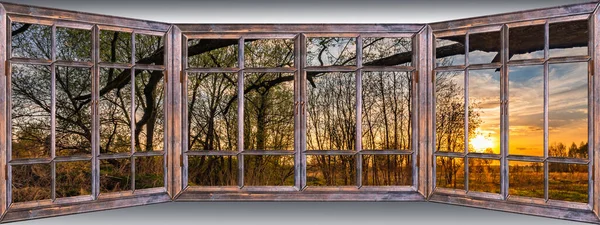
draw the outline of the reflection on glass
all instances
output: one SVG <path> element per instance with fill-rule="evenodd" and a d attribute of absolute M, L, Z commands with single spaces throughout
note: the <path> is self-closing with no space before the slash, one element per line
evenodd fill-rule
<path fill-rule="evenodd" d="M 12 196 L 13 202 L 22 202 L 39 200 L 50 199 L 51 197 L 51 168 L 50 164 L 36 164 L 34 165 L 18 165 L 12 166 Z"/>
<path fill-rule="evenodd" d="M 362 184 L 366 186 L 412 186 L 412 163 L 410 155 L 363 155 L 362 168 Z"/>
<path fill-rule="evenodd" d="M 238 177 L 238 161 L 236 156 L 189 156 L 188 161 L 188 182 L 190 186 L 236 186 Z"/>
<path fill-rule="evenodd" d="M 332 73 L 307 74 L 309 80 L 307 108 L 307 150 L 355 150 L 356 120 L 356 102 L 355 73 L 330 72 Z"/>
<path fill-rule="evenodd" d="M 162 151 L 164 146 L 163 142 L 165 121 L 163 104 L 165 96 L 165 88 L 163 78 L 163 71 L 159 71 L 137 70 L 135 77 L 135 118 L 136 122 L 135 127 L 135 143 L 136 151 Z"/>
<path fill-rule="evenodd" d="M 308 186 L 356 186 L 356 169 L 355 156 L 347 155 L 307 155 L 306 176 L 306 181 Z"/>
<path fill-rule="evenodd" d="M 513 67 L 509 68 L 509 105 L 508 109 L 509 119 L 509 154 L 516 155 L 543 156 L 544 148 L 544 119 L 543 115 L 544 109 L 544 91 L 543 66 L 521 66 L 519 67 Z"/>
<path fill-rule="evenodd" d="M 509 60 L 522 60 L 529 59 L 544 58 L 544 50 L 545 46 L 544 42 L 545 36 L 545 25 L 537 25 L 533 26 L 515 27 L 509 29 Z"/>
<path fill-rule="evenodd" d="M 368 66 L 411 66 L 413 57 L 412 50 L 412 42 L 411 38 L 392 38 L 370 37 L 365 37 L 363 40 L 363 65 Z"/>
<path fill-rule="evenodd" d="M 20 65 L 14 64 L 11 71 L 12 111 L 11 119 L 12 123 L 12 158 L 41 158 L 50 156 L 51 136 L 51 129 L 50 125 L 51 119 L 51 79 L 50 68 L 46 66 L 28 65 Z"/>
<path fill-rule="evenodd" d="M 225 68 L 229 67 L 232 68 L 238 66 L 238 39 L 192 39 L 188 41 L 188 68 L 197 68 L 216 67 Z"/>
<path fill-rule="evenodd" d="M 237 151 L 237 73 L 189 73 L 187 80 L 188 125 L 189 141 L 188 149 L 194 151 L 203 150 L 222 150 Z"/>
<path fill-rule="evenodd" d="M 566 201 L 587 203 L 589 201 L 588 196 L 588 165 L 565 164 L 561 163 L 550 163 L 549 166 L 548 188 L 549 199 Z"/>
<path fill-rule="evenodd" d="M 83 195 L 91 195 L 91 182 L 92 184 L 91 175 L 91 161 L 79 161 L 77 162 L 64 162 L 56 164 L 56 198 L 69 197 Z"/>
<path fill-rule="evenodd" d="M 91 110 L 90 99 L 92 82 L 91 75 L 91 70 L 88 68 L 82 68 L 64 67 L 58 66 L 56 69 L 56 156 L 63 156 L 91 154 L 91 140 L 92 135 Z"/>
<path fill-rule="evenodd" d="M 294 138 L 294 73 L 246 73 L 244 85 L 245 85 L 244 122 L 244 149 L 249 150 L 293 150 Z"/>
<path fill-rule="evenodd" d="M 436 142 L 436 151 L 455 152 L 464 152 L 464 144 L 465 104 L 464 72 L 459 72 L 440 72 L 436 73 L 435 82 L 435 107 L 436 116 L 435 120 L 436 126 L 435 136 Z M 473 114 L 469 114 L 469 123 L 472 127 L 478 119 Z M 468 130 L 473 132 L 473 129 Z"/>
<path fill-rule="evenodd" d="M 294 157 L 292 156 L 257 155 L 246 155 L 244 158 L 244 185 L 249 186 L 294 186 Z"/>
<path fill-rule="evenodd" d="M 50 26 L 36 24 L 12 23 L 11 26 L 11 42 L 12 57 L 39 59 L 51 59 L 52 55 L 51 51 L 52 47 L 52 27 Z"/>
<path fill-rule="evenodd" d="M 356 38 L 325 37 L 321 38 L 307 38 L 307 66 L 347 66 L 356 65 Z"/>
<path fill-rule="evenodd" d="M 98 111 L 100 123 L 100 140 L 99 142 L 101 154 L 131 152 L 131 97 L 131 78 L 129 70 L 109 69 L 104 68 L 100 70 L 100 98 L 98 106 Z"/>
<path fill-rule="evenodd" d="M 135 189 L 140 189 L 160 187 L 164 187 L 164 163 L 163 156 L 153 156 L 149 157 L 135 157 Z"/>
<path fill-rule="evenodd" d="M 589 25 L 588 20 L 583 20 L 579 21 L 574 21 L 558 23 L 551 23 L 549 26 L 549 57 L 578 56 L 588 55 L 589 29 Z"/>
<path fill-rule="evenodd" d="M 544 170 L 543 163 L 533 162 L 509 161 L 509 195 L 519 196 L 540 198 L 544 198 Z"/>
<path fill-rule="evenodd" d="M 100 192 L 103 193 L 117 192 L 131 190 L 131 159 L 108 159 L 106 160 L 100 160 Z"/>
<path fill-rule="evenodd" d="M 119 63 L 131 63 L 132 46 L 131 33 L 120 32 L 116 31 L 102 30 L 100 32 L 100 59 L 102 62 Z"/>
<path fill-rule="evenodd" d="M 443 188 L 460 189 L 464 189 L 465 176 L 464 175 L 464 161 L 462 158 L 438 157 L 436 157 L 436 186 Z"/>
<path fill-rule="evenodd" d="M 469 34 L 469 64 L 476 64 L 499 63 L 501 60 L 500 50 L 501 48 L 501 35 L 499 31 L 497 32 L 479 33 Z"/>
<path fill-rule="evenodd" d="M 404 72 L 364 72 L 362 76 L 362 81 L 363 91 L 362 96 L 363 100 L 362 131 L 362 148 L 365 150 L 411 150 L 412 120 L 412 109 L 411 105 L 413 102 L 412 73 Z"/>
<path fill-rule="evenodd" d="M 500 164 L 499 160 L 468 158 L 469 174 L 469 191 L 473 191 L 495 193 L 500 193 Z"/>
<path fill-rule="evenodd" d="M 164 43 L 163 36 L 136 34 L 135 41 L 136 41 L 135 48 L 136 57 L 137 64 L 147 64 L 164 65 Z M 158 60 L 152 59 L 157 58 Z"/>
<path fill-rule="evenodd" d="M 463 35 L 461 36 L 454 36 L 438 38 L 435 39 L 436 53 L 436 66 L 439 67 L 448 66 L 465 65 L 465 36 Z"/>
<path fill-rule="evenodd" d="M 469 125 L 469 129 L 475 128 L 469 132 L 469 152 L 500 154 L 500 72 L 493 69 L 487 70 L 470 70 L 469 73 L 469 117 L 475 119 Z"/>
<path fill-rule="evenodd" d="M 56 27 L 56 56 L 57 60 L 72 61 L 91 61 L 92 38 L 92 34 L 91 30 L 72 29 L 70 28 Z"/>
<path fill-rule="evenodd" d="M 579 63 L 553 64 L 549 66 L 549 108 L 548 113 L 549 145 L 548 150 L 549 156 L 556 157 L 565 157 L 588 158 L 588 65 L 586 61 Z"/>
<path fill-rule="evenodd" d="M 247 68 L 264 68 L 287 67 L 294 67 L 294 39 L 246 39 L 244 54 L 244 66 Z"/>

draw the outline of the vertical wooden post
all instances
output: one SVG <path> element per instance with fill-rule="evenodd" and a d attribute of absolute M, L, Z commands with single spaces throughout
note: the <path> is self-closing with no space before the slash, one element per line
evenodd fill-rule
<path fill-rule="evenodd" d="M 593 195 L 592 208 L 595 214 L 600 217 L 600 181 L 596 178 L 600 177 L 600 154 L 598 154 L 600 145 L 600 65 L 600 28 L 598 27 L 600 24 L 600 10 L 597 6 L 591 17 L 590 26 L 590 41 L 589 50 L 592 56 L 591 63 L 592 72 L 591 81 L 593 86 L 592 91 L 591 100 L 592 110 L 589 112 L 592 116 L 592 130 L 590 130 L 591 135 L 593 135 L 593 139 L 589 146 L 589 156 L 591 160 L 590 164 L 592 165 L 592 177 L 593 181 L 592 190 Z"/>
<path fill-rule="evenodd" d="M 433 151 L 431 151 L 432 146 L 429 139 L 430 135 L 431 119 L 432 114 L 430 108 L 430 86 L 431 82 L 430 77 L 432 76 L 431 71 L 432 51 L 429 47 L 431 30 L 429 26 L 425 26 L 416 36 L 413 40 L 417 42 L 416 46 L 418 51 L 416 54 L 416 74 L 418 82 L 416 91 L 413 92 L 416 96 L 414 112 L 414 121 L 418 125 L 414 126 L 416 135 L 416 139 L 413 143 L 413 149 L 415 149 L 417 157 L 412 159 L 417 163 L 416 172 L 417 170 L 416 182 L 413 182 L 420 194 L 427 198 L 432 191 L 430 177 L 431 179 L 431 155 Z"/>
<path fill-rule="evenodd" d="M 169 136 L 168 139 L 169 147 L 167 151 L 168 165 L 169 171 L 167 175 L 168 178 L 167 189 L 171 197 L 177 196 L 183 190 L 182 179 L 182 150 L 182 125 L 183 121 L 182 112 L 182 87 L 185 83 L 185 76 L 180 76 L 182 73 L 182 37 L 180 29 L 176 26 L 172 26 L 167 36 L 165 48 L 169 49 L 166 66 L 171 76 L 168 93 L 168 119 L 170 126 L 167 127 Z"/>
<path fill-rule="evenodd" d="M 7 84 L 10 76 L 9 72 L 10 70 L 8 60 L 10 47 L 7 43 L 7 28 L 9 24 L 5 9 L 0 4 L 0 47 L 3 51 L 0 52 L 0 77 L 3 77 L 0 81 L 0 100 L 0 174 L 0 218 L 3 218 L 6 213 L 8 206 L 10 203 L 9 185 L 8 178 L 9 171 L 8 170 L 8 162 L 7 158 L 9 153 L 7 144 L 10 137 L 7 124 L 9 120 L 7 117 L 7 100 L 10 92 L 7 89 Z"/>

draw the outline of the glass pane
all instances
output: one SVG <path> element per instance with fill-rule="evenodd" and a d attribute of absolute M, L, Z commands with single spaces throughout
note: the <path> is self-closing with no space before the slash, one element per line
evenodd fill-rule
<path fill-rule="evenodd" d="M 544 119 L 543 115 L 544 109 L 544 89 L 543 66 L 522 66 L 520 67 L 513 67 L 509 68 L 509 104 L 508 108 L 509 120 L 509 154 L 516 155 L 543 156 L 544 148 Z"/>
<path fill-rule="evenodd" d="M 469 73 L 469 132 L 469 152 L 500 154 L 500 72 L 492 68 L 487 70 L 470 70 Z"/>
<path fill-rule="evenodd" d="M 163 71 L 159 71 L 137 70 L 135 78 L 135 116 L 136 122 L 135 129 L 135 135 L 136 151 L 162 151 L 164 146 L 163 142 L 164 132 L 164 108 L 165 88 L 163 78 Z"/>
<path fill-rule="evenodd" d="M 412 66 L 413 55 L 412 50 L 412 38 L 391 38 L 369 37 L 365 37 L 363 40 L 363 65 L 368 66 Z"/>
<path fill-rule="evenodd" d="M 202 150 L 222 150 L 237 151 L 237 81 L 238 73 L 190 73 L 187 78 L 188 130 L 189 135 L 188 146 L 189 150 L 195 151 Z"/>
<path fill-rule="evenodd" d="M 497 63 L 501 62 L 501 57 L 500 53 L 501 47 L 501 32 L 489 32 L 487 33 L 479 33 L 469 34 L 469 64 L 478 64 Z"/>
<path fill-rule="evenodd" d="M 307 186 L 356 186 L 356 169 L 355 156 L 345 155 L 307 155 L 306 176 Z"/>
<path fill-rule="evenodd" d="M 50 125 L 51 119 L 51 77 L 50 68 L 46 66 L 26 65 L 12 65 L 11 83 L 12 99 L 12 159 L 25 158 L 37 158 L 50 157 L 51 141 L 51 129 Z"/>
<path fill-rule="evenodd" d="M 136 53 L 136 64 L 147 64 L 164 65 L 165 60 L 164 57 L 165 54 L 164 49 L 164 40 L 163 36 L 145 35 L 140 34 L 136 34 L 136 43 L 135 47 Z"/>
<path fill-rule="evenodd" d="M 238 177 L 238 161 L 236 156 L 189 156 L 188 161 L 188 182 L 190 186 L 236 186 Z"/>
<path fill-rule="evenodd" d="M 473 191 L 495 193 L 500 193 L 500 161 L 498 160 L 484 159 L 468 158 L 469 174 L 469 191 Z"/>
<path fill-rule="evenodd" d="M 363 155 L 362 168 L 362 184 L 366 186 L 412 186 L 412 163 L 410 155 Z"/>
<path fill-rule="evenodd" d="M 464 175 L 464 161 L 462 158 L 438 157 L 436 157 L 436 186 L 441 188 L 464 189 L 465 176 Z"/>
<path fill-rule="evenodd" d="M 164 187 L 164 163 L 163 156 L 153 156 L 149 157 L 135 157 L 135 189 L 140 189 L 160 187 Z"/>
<path fill-rule="evenodd" d="M 52 47 L 52 27 L 43 25 L 35 24 L 15 23 L 11 23 L 11 42 L 12 57 L 39 59 L 51 59 L 52 55 L 51 51 Z"/>
<path fill-rule="evenodd" d="M 549 66 L 549 113 L 548 117 L 549 135 L 549 156 L 562 157 L 588 158 L 588 62 L 583 62 L 579 63 L 555 64 Z"/>
<path fill-rule="evenodd" d="M 533 162 L 509 161 L 509 194 L 512 195 L 530 197 L 540 198 L 544 198 L 544 170 L 543 163 Z"/>
<path fill-rule="evenodd" d="M 435 39 L 436 53 L 436 66 L 439 67 L 448 66 L 465 65 L 465 35 L 462 36 L 454 36 L 438 38 Z"/>
<path fill-rule="evenodd" d="M 435 136 L 436 142 L 436 151 L 457 152 L 464 152 L 464 141 L 465 105 L 464 94 L 465 96 L 464 81 L 464 72 L 460 71 L 461 72 L 440 72 L 436 73 L 435 82 L 435 108 L 436 116 L 435 120 L 436 126 Z M 474 118 L 469 118 L 469 122 L 474 122 Z M 469 117 L 473 116 L 471 113 Z"/>
<path fill-rule="evenodd" d="M 100 160 L 100 192 L 103 193 L 115 192 L 126 191 L 131 190 L 131 159 L 109 159 L 107 160 Z"/>
<path fill-rule="evenodd" d="M 131 78 L 129 70 L 108 69 L 102 68 L 100 71 L 100 98 L 98 106 L 100 125 L 100 154 L 130 152 L 131 150 L 131 86 Z"/>
<path fill-rule="evenodd" d="M 308 79 L 310 83 L 308 88 L 307 129 L 307 150 L 355 150 L 356 118 L 356 100 L 355 73 L 330 72 L 312 75 Z"/>
<path fill-rule="evenodd" d="M 522 60 L 529 59 L 544 58 L 545 38 L 545 25 L 534 25 L 536 26 L 515 27 L 509 29 L 509 60 Z"/>
<path fill-rule="evenodd" d="M 246 155 L 244 158 L 244 185 L 249 186 L 294 186 L 294 157 L 292 156 L 255 155 Z"/>
<path fill-rule="evenodd" d="M 56 198 L 69 197 L 83 195 L 91 195 L 91 185 L 92 181 L 91 178 L 91 174 L 92 166 L 90 161 L 81 161 L 77 162 L 64 162 L 56 164 Z"/>
<path fill-rule="evenodd" d="M 549 56 L 552 57 L 575 56 L 588 55 L 589 31 L 589 24 L 588 20 L 583 20 L 579 21 L 575 21 L 559 23 L 553 23 L 549 25 Z"/>
<path fill-rule="evenodd" d="M 90 105 L 92 80 L 91 70 L 86 68 L 62 67 L 58 66 L 56 70 L 56 156 L 63 156 L 91 154 L 91 139 L 92 135 L 91 110 L 91 103 Z"/>
<path fill-rule="evenodd" d="M 567 164 L 559 163 L 549 163 L 549 176 L 548 181 L 549 185 L 548 189 L 549 193 L 549 199 L 558 200 L 587 203 L 589 201 L 588 196 L 588 166 L 586 165 Z"/>
<path fill-rule="evenodd" d="M 363 93 L 362 94 L 363 101 L 362 128 L 362 146 L 363 150 L 410 150 L 412 142 L 412 106 L 413 102 L 412 73 L 406 72 L 364 72 L 362 76 Z"/>
<path fill-rule="evenodd" d="M 356 38 L 326 37 L 328 38 L 307 38 L 307 66 L 349 66 L 356 65 Z"/>
<path fill-rule="evenodd" d="M 120 32 L 116 31 L 100 30 L 100 59 L 102 62 L 119 63 L 131 63 L 132 46 L 131 33 Z"/>
<path fill-rule="evenodd" d="M 255 40 L 246 38 L 244 54 L 244 66 L 247 68 L 263 68 L 286 67 L 294 67 L 294 39 L 261 39 Z"/>
<path fill-rule="evenodd" d="M 74 61 L 91 61 L 92 53 L 92 34 L 91 30 L 72 29 L 70 28 L 56 27 L 56 56 L 57 60 Z"/>
<path fill-rule="evenodd" d="M 50 199 L 51 197 L 51 188 L 52 184 L 51 179 L 51 168 L 50 164 L 37 164 L 33 165 L 18 165 L 12 166 L 12 196 L 13 202 L 22 202 L 39 200 Z"/>
<path fill-rule="evenodd" d="M 245 76 L 245 82 L 244 125 L 244 149 L 249 150 L 294 150 L 294 73 L 247 73 Z"/>
<path fill-rule="evenodd" d="M 188 41 L 188 68 L 194 68 L 211 67 L 232 68 L 238 66 L 238 39 L 192 39 Z"/>

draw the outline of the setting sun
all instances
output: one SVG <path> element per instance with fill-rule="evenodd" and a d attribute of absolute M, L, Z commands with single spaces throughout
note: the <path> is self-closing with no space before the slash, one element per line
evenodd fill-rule
<path fill-rule="evenodd" d="M 486 137 L 483 135 L 479 134 L 474 138 L 469 141 L 470 145 L 474 148 L 476 152 L 480 153 L 484 153 L 486 149 L 491 148 L 493 148 L 494 145 L 492 140 L 488 137 Z"/>

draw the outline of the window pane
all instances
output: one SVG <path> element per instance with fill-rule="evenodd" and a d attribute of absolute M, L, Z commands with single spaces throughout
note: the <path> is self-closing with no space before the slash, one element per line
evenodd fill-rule
<path fill-rule="evenodd" d="M 153 156 L 149 157 L 135 157 L 135 189 L 140 189 L 160 187 L 164 187 L 164 163 L 163 156 Z"/>
<path fill-rule="evenodd" d="M 413 102 L 412 73 L 404 72 L 364 72 L 362 76 L 362 81 L 363 91 L 362 96 L 363 100 L 362 129 L 362 148 L 365 150 L 410 150 L 412 142 L 412 106 Z"/>
<path fill-rule="evenodd" d="M 556 64 L 549 65 L 549 113 L 548 117 L 549 135 L 549 156 L 562 157 L 588 158 L 588 65 L 585 61 L 580 63 Z"/>
<path fill-rule="evenodd" d="M 307 66 L 349 66 L 356 65 L 356 38 L 323 37 L 325 38 L 307 38 Z"/>
<path fill-rule="evenodd" d="M 412 186 L 412 163 L 410 155 L 363 155 L 362 168 L 362 184 L 366 186 Z"/>
<path fill-rule="evenodd" d="M 363 40 L 363 65 L 368 66 L 412 66 L 413 55 L 412 50 L 412 42 L 411 38 L 391 38 L 369 37 L 365 37 Z"/>
<path fill-rule="evenodd" d="M 244 85 L 245 85 L 244 122 L 244 149 L 249 150 L 294 150 L 294 73 L 246 73 Z"/>
<path fill-rule="evenodd" d="M 534 25 L 536 26 L 515 27 L 509 29 L 509 60 L 522 60 L 529 59 L 544 58 L 545 38 L 545 25 Z"/>
<path fill-rule="evenodd" d="M 236 156 L 189 156 L 188 161 L 188 181 L 190 186 L 236 186 L 238 177 L 238 160 Z"/>
<path fill-rule="evenodd" d="M 464 72 L 442 72 L 436 73 L 435 82 L 435 108 L 436 116 L 435 120 L 436 126 L 435 136 L 436 142 L 436 151 L 457 152 L 464 152 L 464 125 L 465 121 L 464 78 Z M 469 118 L 470 122 L 476 118 Z"/>
<path fill-rule="evenodd" d="M 163 144 L 164 130 L 164 109 L 163 107 L 165 87 L 163 82 L 163 71 L 159 71 L 137 70 L 135 78 L 135 118 L 136 116 L 135 135 L 136 151 L 162 151 L 164 146 Z"/>
<path fill-rule="evenodd" d="M 588 165 L 565 164 L 561 163 L 549 163 L 549 188 L 549 199 L 558 200 L 587 203 L 589 201 L 588 196 Z"/>
<path fill-rule="evenodd" d="M 136 52 L 136 58 L 137 64 L 147 64 L 164 65 L 164 54 L 165 56 L 164 47 L 164 40 L 163 36 L 145 35 L 140 34 L 136 34 L 136 46 L 135 44 Z"/>
<path fill-rule="evenodd" d="M 294 67 L 294 39 L 246 39 L 244 54 L 244 66 L 247 68 L 263 68 L 286 67 Z"/>
<path fill-rule="evenodd" d="M 36 164 L 34 165 L 18 165 L 12 166 L 12 194 L 13 202 L 22 202 L 39 200 L 50 199 L 51 197 L 51 168 L 50 164 Z"/>
<path fill-rule="evenodd" d="M 255 155 L 246 155 L 244 158 L 244 185 L 249 186 L 294 186 L 294 157 L 292 156 Z"/>
<path fill-rule="evenodd" d="M 307 186 L 356 186 L 356 169 L 355 156 L 341 155 L 307 155 L 306 176 Z"/>
<path fill-rule="evenodd" d="M 126 191 L 131 190 L 131 159 L 109 159 L 107 160 L 100 160 L 100 192 L 103 193 L 115 192 Z"/>
<path fill-rule="evenodd" d="M 436 66 L 439 67 L 448 66 L 465 65 L 465 35 L 462 36 L 456 36 L 437 38 L 435 39 L 436 53 Z"/>
<path fill-rule="evenodd" d="M 51 129 L 50 125 L 51 119 L 51 79 L 50 68 L 46 66 L 26 65 L 13 65 L 11 74 L 12 106 L 12 159 L 25 158 L 37 158 L 50 157 L 51 141 Z"/>
<path fill-rule="evenodd" d="M 486 70 L 469 70 L 469 123 L 469 152 L 500 154 L 500 72 L 494 69 Z"/>
<path fill-rule="evenodd" d="M 307 150 L 355 150 L 356 120 L 356 100 L 355 73 L 351 73 L 331 72 L 312 75 L 308 78 L 310 83 L 308 88 L 307 129 Z"/>
<path fill-rule="evenodd" d="M 544 170 L 543 163 L 531 162 L 513 161 L 509 161 L 509 194 L 511 195 L 540 198 L 544 198 Z"/>
<path fill-rule="evenodd" d="M 469 191 L 487 192 L 494 193 L 500 193 L 500 161 L 498 160 L 484 159 L 468 158 L 469 174 Z"/>
<path fill-rule="evenodd" d="M 57 60 L 74 61 L 91 61 L 92 38 L 92 34 L 91 30 L 72 29 L 70 28 L 56 27 L 56 56 Z"/>
<path fill-rule="evenodd" d="M 91 185 L 92 181 L 91 178 L 91 174 L 92 166 L 90 161 L 81 161 L 77 162 L 60 162 L 56 164 L 56 198 L 69 197 L 83 195 L 91 195 Z"/>
<path fill-rule="evenodd" d="M 188 41 L 188 67 L 192 68 L 211 67 L 219 67 L 224 68 L 228 67 L 232 68 L 238 66 L 238 39 L 192 39 Z"/>
<path fill-rule="evenodd" d="M 469 64 L 478 64 L 497 63 L 501 62 L 501 57 L 500 53 L 501 45 L 501 32 L 489 32 L 487 33 L 481 33 L 469 34 Z"/>
<path fill-rule="evenodd" d="M 522 66 L 520 67 L 513 67 L 509 68 L 509 105 L 508 109 L 509 119 L 509 154 L 516 155 L 543 156 L 544 148 L 544 119 L 543 115 L 544 109 L 544 89 L 543 66 Z"/>
<path fill-rule="evenodd" d="M 56 128 L 56 156 L 63 156 L 91 154 L 91 139 L 92 135 L 91 114 L 91 104 L 90 106 L 92 78 L 91 80 L 91 70 L 87 68 L 59 67 L 56 67 L 56 119 L 57 123 Z"/>
<path fill-rule="evenodd" d="M 131 57 L 132 51 L 131 46 L 132 42 L 131 37 L 131 33 L 120 32 L 116 31 L 100 30 L 100 59 L 102 62 L 119 63 L 131 63 Z"/>
<path fill-rule="evenodd" d="M 188 114 L 189 150 L 195 151 L 202 150 L 220 150 L 237 151 L 237 77 L 237 73 L 190 73 L 187 78 Z"/>
<path fill-rule="evenodd" d="M 464 161 L 462 158 L 438 157 L 436 157 L 436 186 L 441 188 L 464 189 L 465 176 L 464 175 Z"/>
<path fill-rule="evenodd" d="M 583 20 L 579 21 L 575 21 L 559 23 L 553 23 L 549 25 L 549 56 L 552 57 L 575 56 L 588 55 L 588 50 L 589 34 L 588 27 L 589 25 L 588 20 Z"/>
<path fill-rule="evenodd" d="M 98 106 L 100 125 L 100 154 L 130 152 L 131 150 L 131 86 L 131 78 L 129 70 L 107 69 L 100 69 L 100 98 Z"/>
<path fill-rule="evenodd" d="M 15 23 L 11 23 L 11 42 L 12 57 L 39 59 L 51 59 L 52 57 L 51 53 L 52 45 L 52 27 L 43 25 L 35 24 Z"/>

